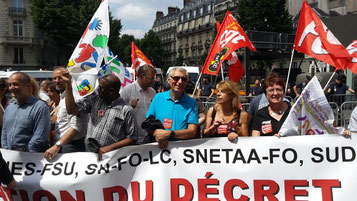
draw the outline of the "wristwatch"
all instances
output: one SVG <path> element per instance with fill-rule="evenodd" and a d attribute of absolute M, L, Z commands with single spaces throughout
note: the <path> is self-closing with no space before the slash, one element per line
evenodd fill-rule
<path fill-rule="evenodd" d="M 60 148 L 62 148 L 63 147 L 60 141 L 57 141 L 55 145 Z"/>
<path fill-rule="evenodd" d="M 171 129 L 170 135 L 170 139 L 174 139 L 175 135 L 175 132 L 172 130 Z"/>

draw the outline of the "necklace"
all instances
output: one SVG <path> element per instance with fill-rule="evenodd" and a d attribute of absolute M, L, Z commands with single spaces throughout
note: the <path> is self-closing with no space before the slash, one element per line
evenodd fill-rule
<path fill-rule="evenodd" d="M 275 116 L 277 116 L 283 114 L 284 111 L 282 110 L 278 110 L 280 111 L 274 112 L 269 106 L 270 111 L 270 115 Z"/>

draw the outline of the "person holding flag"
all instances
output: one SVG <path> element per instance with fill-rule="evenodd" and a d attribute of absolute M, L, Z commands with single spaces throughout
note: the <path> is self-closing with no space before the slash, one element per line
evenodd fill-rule
<path fill-rule="evenodd" d="M 130 145 L 135 143 L 137 139 L 137 125 L 134 111 L 132 107 L 126 104 L 124 100 L 120 98 L 119 92 L 121 85 L 119 78 L 114 75 L 110 74 L 102 77 L 99 83 L 99 89 L 95 92 L 75 102 L 72 90 L 71 79 L 64 76 L 60 76 L 66 84 L 65 97 L 65 103 L 68 114 L 75 115 L 82 115 L 89 114 L 89 122 L 87 128 L 87 133 L 85 141 L 86 147 L 88 151 L 98 153 L 98 159 L 101 160 L 103 154 L 122 147 Z"/>

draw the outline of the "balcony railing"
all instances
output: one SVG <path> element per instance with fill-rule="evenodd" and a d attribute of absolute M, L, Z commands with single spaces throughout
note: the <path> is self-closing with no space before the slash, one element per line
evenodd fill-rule
<path fill-rule="evenodd" d="M 14 36 L 5 36 L 7 37 L 2 37 L 3 42 L 2 43 L 6 45 L 9 44 L 14 44 L 29 45 L 33 45 L 34 43 L 34 37 L 30 37 Z"/>
<path fill-rule="evenodd" d="M 25 8 L 9 7 L 9 15 L 12 16 L 26 16 L 26 10 Z"/>
<path fill-rule="evenodd" d="M 273 50 L 277 49 L 279 50 L 288 49 L 292 49 L 295 38 L 295 34 L 279 33 L 270 32 L 252 31 L 247 31 L 247 35 L 256 48 L 263 49 L 269 49 Z"/>

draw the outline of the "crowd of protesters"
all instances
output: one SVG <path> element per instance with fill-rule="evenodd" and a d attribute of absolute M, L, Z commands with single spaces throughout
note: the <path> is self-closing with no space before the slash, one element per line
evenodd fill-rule
<path fill-rule="evenodd" d="M 239 136 L 270 136 L 277 135 L 291 108 L 291 104 L 285 97 L 285 83 L 283 78 L 276 73 L 270 73 L 260 87 L 259 80 L 255 81 L 255 86 L 249 95 L 254 97 L 248 110 L 244 111 L 241 104 L 238 85 L 230 81 L 221 81 L 215 88 L 217 97 L 215 104 L 206 111 L 201 99 L 192 95 L 194 88 L 194 84 L 189 82 L 188 72 L 183 68 L 174 68 L 168 73 L 167 84 L 170 90 L 164 91 L 160 88 L 155 90 L 151 86 L 163 85 L 159 79 L 155 85 L 156 70 L 147 64 L 139 68 L 136 81 L 122 89 L 120 79 L 113 75 L 107 75 L 101 78 L 98 89 L 93 93 L 79 100 L 74 99 L 70 73 L 64 66 L 55 67 L 53 73 L 53 81 L 43 81 L 39 87 L 35 79 L 22 72 L 17 72 L 11 75 L 7 84 L 4 80 L 0 81 L 1 112 L 0 117 L 2 127 L 1 134 L 1 147 L 5 149 L 33 152 L 44 152 L 44 157 L 48 160 L 52 160 L 60 153 L 82 152 L 86 151 L 98 153 L 98 159 L 101 160 L 103 154 L 130 145 L 149 143 L 156 141 L 161 149 L 166 149 L 170 141 L 183 140 L 205 137 L 225 137 L 233 143 Z M 203 86 L 198 93 L 212 98 L 214 92 L 214 88 L 208 77 L 204 77 Z M 12 188 L 16 183 L 11 176 L 3 176 L 0 181 Z M 357 131 L 352 124 L 344 134 L 348 135 Z M 3 160 L 0 153 L 0 169 L 6 175 L 6 169 L 3 164 Z M 352 113 L 351 121 L 355 122 L 357 118 L 357 110 Z M 11 99 L 5 97 L 7 87 L 12 97 Z M 331 84 L 330 91 L 335 90 Z"/>

